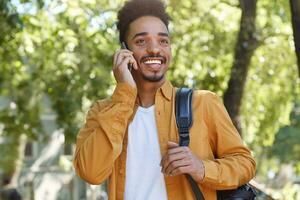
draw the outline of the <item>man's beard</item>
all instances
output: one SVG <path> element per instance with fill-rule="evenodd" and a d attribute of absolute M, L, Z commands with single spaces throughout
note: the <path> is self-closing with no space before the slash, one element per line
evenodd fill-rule
<path fill-rule="evenodd" d="M 164 75 L 158 76 L 157 75 L 147 76 L 144 74 L 142 74 L 143 79 L 150 82 L 157 82 L 161 81 L 164 77 Z"/>

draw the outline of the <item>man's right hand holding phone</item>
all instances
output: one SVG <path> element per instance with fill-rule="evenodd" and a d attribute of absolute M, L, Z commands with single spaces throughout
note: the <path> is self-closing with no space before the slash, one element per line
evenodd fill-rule
<path fill-rule="evenodd" d="M 114 76 L 118 84 L 119 83 L 127 83 L 136 88 L 136 84 L 129 69 L 128 70 L 128 66 L 130 63 L 135 71 L 136 69 L 137 71 L 138 67 L 137 63 L 133 56 L 133 52 L 130 51 L 126 49 L 119 49 L 114 55 L 113 66 L 113 70 Z"/>

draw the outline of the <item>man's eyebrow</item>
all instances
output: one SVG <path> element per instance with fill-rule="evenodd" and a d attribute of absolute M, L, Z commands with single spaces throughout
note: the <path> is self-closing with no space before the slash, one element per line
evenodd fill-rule
<path fill-rule="evenodd" d="M 164 32 L 159 32 L 158 35 L 160 36 L 169 37 L 169 34 Z"/>
<path fill-rule="evenodd" d="M 148 32 L 141 32 L 136 34 L 131 38 L 133 39 L 139 36 L 144 36 L 148 34 Z M 159 32 L 158 35 L 161 36 L 165 37 L 169 37 L 169 34 L 164 32 Z"/>
<path fill-rule="evenodd" d="M 133 39 L 139 36 L 144 36 L 148 34 L 147 32 L 141 32 L 136 34 L 131 38 Z"/>

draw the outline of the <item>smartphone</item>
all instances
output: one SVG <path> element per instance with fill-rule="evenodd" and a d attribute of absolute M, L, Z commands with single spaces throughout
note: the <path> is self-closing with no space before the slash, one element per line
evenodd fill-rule
<path fill-rule="evenodd" d="M 121 48 L 124 49 L 125 49 L 129 50 L 126 45 L 125 42 L 122 42 L 121 44 Z M 129 71 L 131 72 L 133 67 L 133 64 L 131 63 L 129 63 L 128 66 Z"/>

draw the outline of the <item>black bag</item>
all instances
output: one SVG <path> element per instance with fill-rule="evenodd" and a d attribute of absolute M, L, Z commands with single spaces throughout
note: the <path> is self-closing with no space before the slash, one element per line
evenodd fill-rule
<path fill-rule="evenodd" d="M 190 141 L 189 134 L 189 130 L 192 125 L 193 121 L 192 110 L 192 98 L 193 90 L 189 88 L 181 88 L 177 90 L 176 95 L 175 104 L 176 122 L 179 132 L 180 139 L 179 140 L 179 146 L 188 146 Z M 223 190 L 217 191 L 217 200 L 255 200 L 256 194 L 255 190 L 248 184 L 245 184 L 236 189 L 232 190 Z M 196 182 L 190 175 L 186 174 L 188 180 L 191 186 L 195 196 L 195 200 L 205 200 L 202 193 Z"/>

